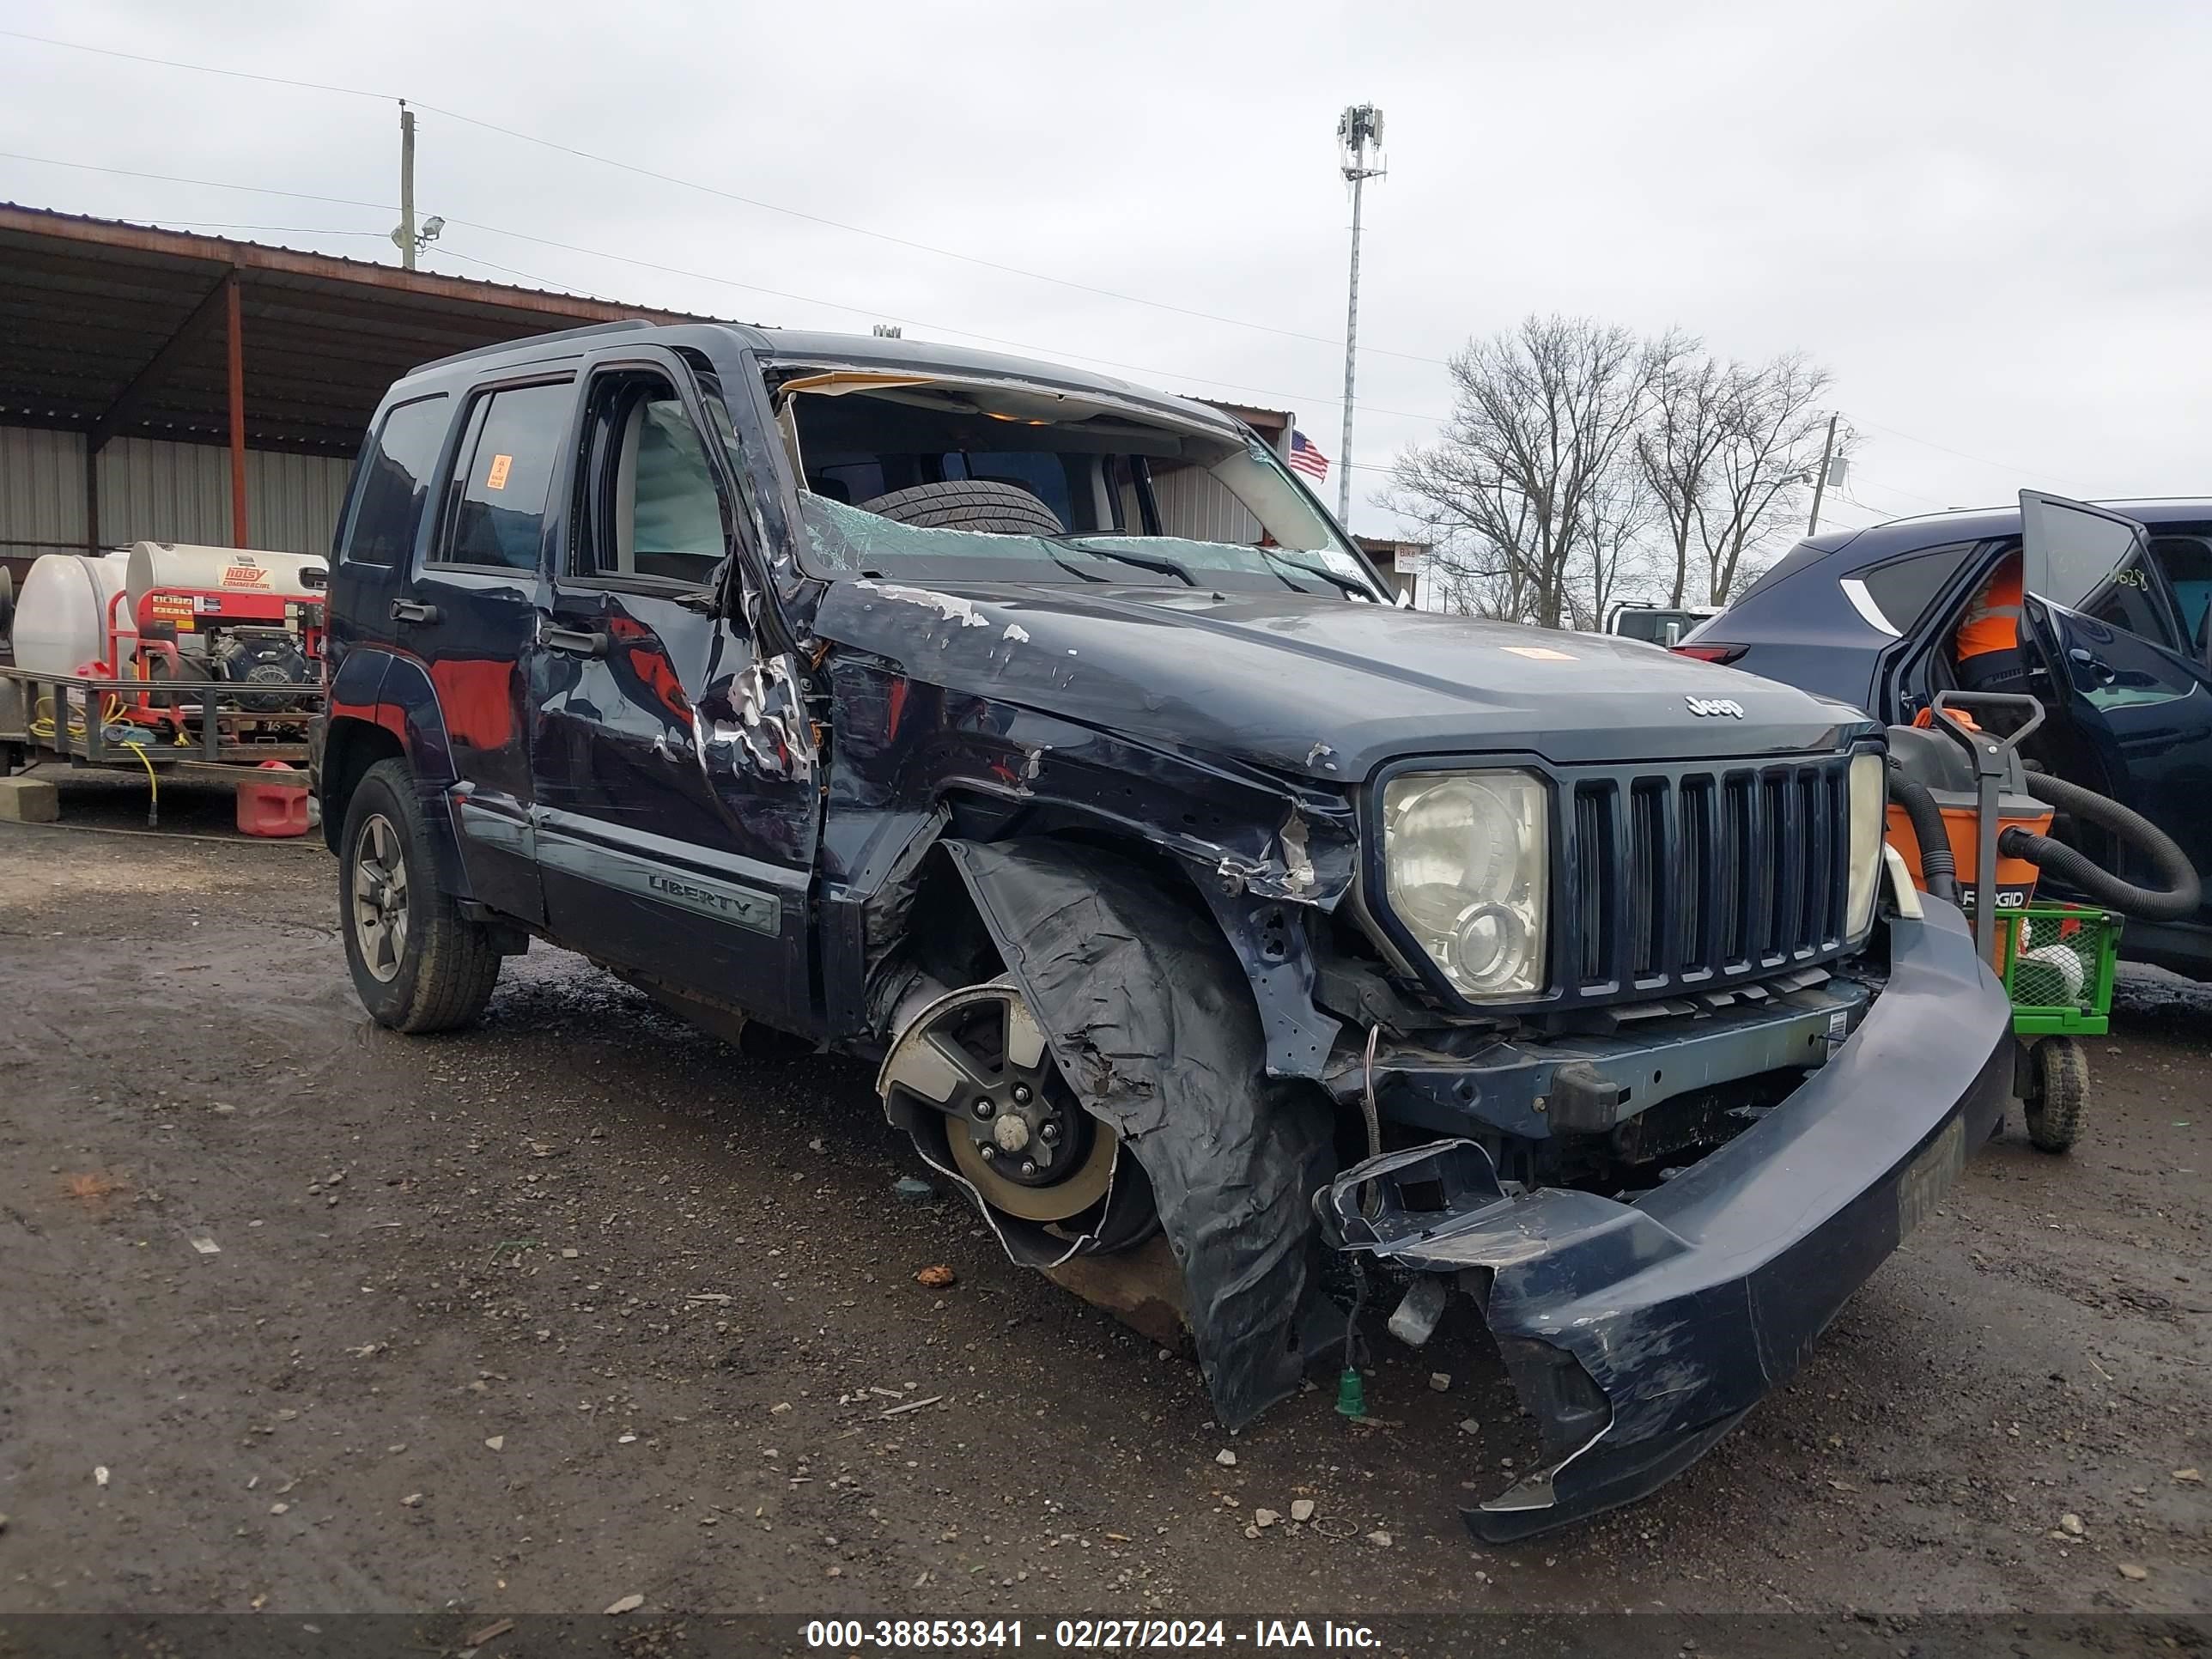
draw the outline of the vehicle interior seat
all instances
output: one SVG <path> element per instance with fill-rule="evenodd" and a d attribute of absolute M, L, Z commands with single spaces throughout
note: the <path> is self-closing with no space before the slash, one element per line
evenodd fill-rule
<path fill-rule="evenodd" d="M 618 453 L 615 481 L 615 574 L 653 576 L 686 581 L 702 581 L 723 556 L 723 535 L 719 503 L 707 459 L 680 401 L 639 396 L 629 404 Z"/>

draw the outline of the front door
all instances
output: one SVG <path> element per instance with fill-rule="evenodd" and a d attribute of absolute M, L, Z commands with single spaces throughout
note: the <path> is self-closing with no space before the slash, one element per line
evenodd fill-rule
<path fill-rule="evenodd" d="M 540 660 L 542 718 L 534 757 L 536 848 L 553 936 L 612 965 L 643 974 L 683 992 L 800 1030 L 811 1024 L 809 897 L 818 810 L 811 744 L 788 660 L 757 653 L 739 601 L 749 572 L 727 453 L 708 390 L 673 354 L 631 349 L 605 352 L 588 368 L 575 455 L 573 517 L 552 580 Z"/>
<path fill-rule="evenodd" d="M 2054 763 L 2061 774 L 2133 808 L 2179 842 L 2200 872 L 2212 871 L 2212 816 L 2203 806 L 2212 796 L 2212 678 L 2187 642 L 2180 609 L 2141 525 L 2106 509 L 2033 492 L 2022 492 L 2024 584 L 2031 598 L 2025 620 L 2045 660 L 2045 672 L 2031 683 L 2056 717 Z M 2112 848 L 2087 845 L 2092 858 L 2131 879 L 2150 884 L 2151 873 L 2137 858 L 2113 866 Z"/>
<path fill-rule="evenodd" d="M 477 900 L 506 915 L 538 923 L 545 916 L 532 842 L 532 744 L 538 699 L 532 687 L 546 595 L 546 547 L 557 539 L 577 387 L 571 375 L 489 387 L 476 393 L 464 416 L 433 532 L 411 579 L 391 606 L 396 644 L 422 663 L 436 696 L 456 787 L 454 815 L 471 891 Z"/>

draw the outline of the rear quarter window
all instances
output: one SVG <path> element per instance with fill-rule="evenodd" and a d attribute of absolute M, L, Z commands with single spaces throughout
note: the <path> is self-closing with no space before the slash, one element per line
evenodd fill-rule
<path fill-rule="evenodd" d="M 1966 542 L 1925 550 L 1857 573 L 1872 599 L 1900 635 L 1911 635 L 1975 550 L 1976 543 Z"/>
<path fill-rule="evenodd" d="M 393 406 L 364 447 L 358 469 L 352 513 L 340 541 L 339 558 L 345 562 L 385 566 L 405 562 L 413 549 L 428 486 L 446 434 L 450 411 L 449 399 L 440 394 Z"/>

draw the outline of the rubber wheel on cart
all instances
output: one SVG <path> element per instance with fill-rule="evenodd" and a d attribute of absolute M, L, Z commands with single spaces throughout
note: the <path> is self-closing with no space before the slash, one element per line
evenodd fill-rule
<path fill-rule="evenodd" d="M 2089 1085 L 2088 1060 L 2081 1045 L 2072 1038 L 2054 1036 L 2037 1042 L 2032 1054 L 2036 1085 L 2035 1097 L 2025 1103 L 2024 1115 L 2030 1142 L 2037 1150 L 2055 1154 L 2067 1152 L 2077 1142 L 2087 1112 Z"/>
<path fill-rule="evenodd" d="M 362 1004 L 378 1024 L 410 1035 L 449 1030 L 475 1023 L 490 999 L 501 961 L 488 928 L 465 917 L 436 882 L 434 848 L 407 761 L 394 757 L 369 767 L 350 797 L 339 842 L 341 926 L 350 975 Z"/>

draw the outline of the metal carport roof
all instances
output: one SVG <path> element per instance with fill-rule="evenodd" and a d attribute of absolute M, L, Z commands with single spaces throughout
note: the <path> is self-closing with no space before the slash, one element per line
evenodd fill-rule
<path fill-rule="evenodd" d="M 121 434 L 215 444 L 234 442 L 228 319 L 236 302 L 243 447 L 351 455 L 382 391 L 408 368 L 454 352 L 543 331 L 631 317 L 682 322 L 695 316 L 0 203 L 0 423 L 82 431 L 95 450 Z"/>

